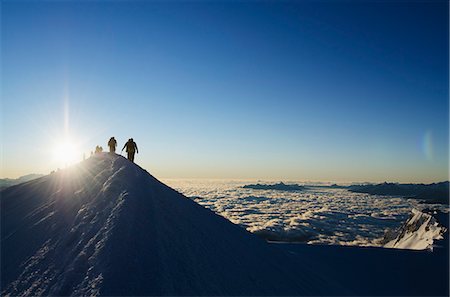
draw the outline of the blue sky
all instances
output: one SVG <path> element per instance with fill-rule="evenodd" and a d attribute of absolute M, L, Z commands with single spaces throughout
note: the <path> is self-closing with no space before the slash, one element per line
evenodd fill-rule
<path fill-rule="evenodd" d="M 105 146 L 110 136 L 115 136 L 121 147 L 128 138 L 133 137 L 141 150 L 135 161 L 156 176 L 167 178 L 250 178 L 304 180 L 429 182 L 448 179 L 448 94 L 448 5 L 447 1 L 425 2 L 373 2 L 331 1 L 239 2 L 69 1 L 20 2 L 4 1 L 1 8 L 2 106 L 2 177 L 14 177 L 33 172 L 47 173 L 62 165 L 55 161 L 53 148 L 68 134 L 77 147 L 80 160 L 83 152 L 88 155 L 96 144 Z"/>

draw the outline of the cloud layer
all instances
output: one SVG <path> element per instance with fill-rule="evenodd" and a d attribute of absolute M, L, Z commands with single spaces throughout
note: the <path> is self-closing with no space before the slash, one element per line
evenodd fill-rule
<path fill-rule="evenodd" d="M 259 235 L 268 240 L 301 242 L 313 244 L 361 245 L 368 246 L 380 245 L 380 240 L 388 228 L 397 228 L 405 222 L 414 207 L 420 209 L 430 205 L 420 204 L 415 200 L 391 196 L 381 196 L 349 192 L 345 189 L 335 189 L 316 187 L 309 187 L 301 192 L 286 192 L 271 190 L 258 190 L 241 188 L 250 182 L 218 180 L 164 180 L 171 186 L 197 202 L 252 232 Z"/>

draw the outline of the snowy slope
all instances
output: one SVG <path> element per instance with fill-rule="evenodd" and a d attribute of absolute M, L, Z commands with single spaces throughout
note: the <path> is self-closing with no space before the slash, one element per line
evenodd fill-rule
<path fill-rule="evenodd" d="M 330 276 L 342 285 L 353 289 L 351 296 L 449 296 L 449 254 L 448 245 L 436 248 L 431 252 L 427 251 L 372 247 L 362 247 L 319 245 L 291 244 L 277 244 L 283 248 L 303 259 L 306 254 L 309 259 L 316 259 L 315 270 L 330 272 Z"/>
<path fill-rule="evenodd" d="M 329 280 L 312 272 L 313 264 L 306 259 L 302 259 L 302 265 L 294 264 L 287 253 L 268 244 L 161 183 L 144 170 L 120 156 L 104 153 L 86 160 L 78 165 L 27 183 L 7 188 L 1 192 L 1 286 L 3 295 L 23 296 L 28 295 L 256 295 L 301 295 L 334 294 L 339 292 L 338 288 Z"/>
<path fill-rule="evenodd" d="M 411 217 L 407 221 L 401 228 L 399 233 L 396 238 L 386 243 L 384 247 L 392 248 L 421 250 L 428 249 L 433 250 L 433 245 L 434 241 L 444 239 L 443 234 L 447 231 L 445 227 L 441 226 L 432 215 L 415 209 L 413 209 Z"/>

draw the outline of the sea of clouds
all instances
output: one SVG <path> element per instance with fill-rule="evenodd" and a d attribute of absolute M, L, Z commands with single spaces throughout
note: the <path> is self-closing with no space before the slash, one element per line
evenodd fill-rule
<path fill-rule="evenodd" d="M 311 244 L 325 244 L 375 246 L 380 245 L 386 231 L 400 227 L 408 218 L 413 208 L 419 209 L 428 208 L 442 208 L 442 206 L 421 204 L 416 200 L 392 196 L 381 196 L 350 192 L 346 189 L 337 189 L 318 187 L 324 184 L 309 184 L 305 190 L 300 192 L 290 192 L 270 190 L 243 189 L 243 185 L 255 183 L 255 181 L 209 180 L 191 180 L 172 179 L 163 181 L 186 196 L 233 222 L 268 240 L 275 241 L 301 242 Z"/>

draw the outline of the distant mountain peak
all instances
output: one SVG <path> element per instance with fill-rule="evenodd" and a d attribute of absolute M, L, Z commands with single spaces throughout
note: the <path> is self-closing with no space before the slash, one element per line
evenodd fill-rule
<path fill-rule="evenodd" d="M 40 178 L 41 177 L 45 175 L 41 174 L 36 174 L 32 173 L 34 174 L 28 174 L 20 177 L 16 179 L 12 179 L 8 178 L 0 179 L 0 190 L 8 187 L 26 182 L 30 181 L 34 179 Z"/>

